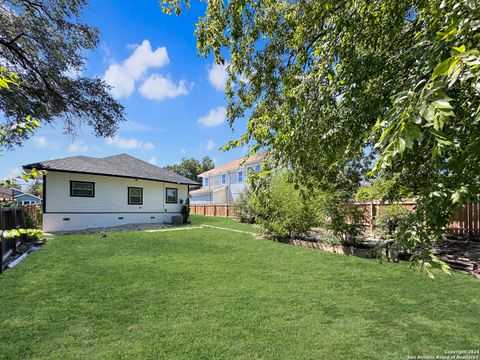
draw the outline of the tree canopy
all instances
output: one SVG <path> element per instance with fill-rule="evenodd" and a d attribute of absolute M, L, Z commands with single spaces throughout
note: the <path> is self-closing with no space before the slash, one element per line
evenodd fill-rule
<path fill-rule="evenodd" d="M 27 188 L 26 192 L 33 195 L 38 196 L 42 196 L 43 192 L 43 183 L 42 183 L 37 180 L 35 181 L 30 183 L 28 187 Z"/>
<path fill-rule="evenodd" d="M 254 151 L 262 147 L 269 149 L 272 159 L 293 169 L 296 181 L 322 187 L 342 185 L 346 174 L 358 174 L 358 181 L 369 176 L 395 178 L 401 187 L 417 195 L 418 205 L 405 245 L 421 254 L 414 259 L 418 265 L 432 266 L 430 242 L 441 239 L 453 207 L 479 192 L 480 180 L 480 93 L 479 72 L 480 8 L 478 0 L 409 0 L 347 1 L 231 0 L 227 1 L 207 0 L 207 12 L 198 22 L 196 31 L 199 53 L 203 55 L 213 54 L 217 63 L 228 62 L 227 117 L 231 124 L 245 116 L 248 121 L 247 131 L 239 139 L 228 144 L 227 148 L 252 144 Z M 164 0 L 164 11 L 180 13 L 184 2 L 178 0 Z"/>
<path fill-rule="evenodd" d="M 110 136 L 114 134 L 120 121 L 124 120 L 123 107 L 108 92 L 109 88 L 104 81 L 98 78 L 90 79 L 81 74 L 85 63 L 84 52 L 96 48 L 99 41 L 98 30 L 80 21 L 83 7 L 87 4 L 87 0 L 5 0 L 0 3 L 0 62 L 8 71 L 16 74 L 19 81 L 17 87 L 3 88 L 0 93 L 0 108 L 7 122 L 6 127 L 24 122 L 27 116 L 33 116 L 41 123 L 49 123 L 58 118 L 63 119 L 65 132 L 73 133 L 82 122 L 88 124 L 97 136 Z M 21 143 L 31 132 L 14 132 L 8 137 L 5 145 L 10 146 Z"/>
<path fill-rule="evenodd" d="M 183 158 L 179 164 L 169 165 L 163 167 L 167 170 L 171 171 L 195 181 L 200 181 L 198 175 L 206 171 L 213 169 L 215 165 L 213 161 L 210 157 L 206 156 L 200 161 L 193 158 Z"/>

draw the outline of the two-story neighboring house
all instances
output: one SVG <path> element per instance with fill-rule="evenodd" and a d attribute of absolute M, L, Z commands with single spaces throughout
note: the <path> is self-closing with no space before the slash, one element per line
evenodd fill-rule
<path fill-rule="evenodd" d="M 266 153 L 262 153 L 238 159 L 214 168 L 199 175 L 202 179 L 202 188 L 190 192 L 190 202 L 193 204 L 227 204 L 235 201 L 248 185 L 247 182 L 248 173 L 251 171 L 259 171 Z"/>

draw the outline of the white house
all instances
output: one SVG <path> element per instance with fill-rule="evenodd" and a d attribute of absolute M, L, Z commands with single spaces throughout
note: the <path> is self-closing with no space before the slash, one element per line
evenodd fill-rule
<path fill-rule="evenodd" d="M 259 171 L 266 153 L 261 153 L 235 160 L 198 175 L 202 178 L 202 188 L 190 192 L 191 204 L 227 204 L 235 201 L 248 185 L 247 178 L 250 171 Z"/>
<path fill-rule="evenodd" d="M 98 228 L 135 223 L 167 223 L 172 221 L 172 216 L 181 214 L 182 205 L 188 197 L 189 186 L 198 184 L 194 181 L 125 154 L 101 158 L 78 156 L 51 160 L 22 166 L 26 170 L 33 169 L 46 170 L 43 180 L 43 230 L 47 232 L 79 230 L 89 228 Z"/>

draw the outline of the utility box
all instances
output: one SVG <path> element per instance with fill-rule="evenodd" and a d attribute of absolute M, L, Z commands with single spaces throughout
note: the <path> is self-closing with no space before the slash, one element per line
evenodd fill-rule
<path fill-rule="evenodd" d="M 171 222 L 174 226 L 175 225 L 183 224 L 183 216 L 179 215 L 173 215 L 171 218 Z"/>

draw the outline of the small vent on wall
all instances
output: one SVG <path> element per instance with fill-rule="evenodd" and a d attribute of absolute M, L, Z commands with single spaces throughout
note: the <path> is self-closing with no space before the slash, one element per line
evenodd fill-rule
<path fill-rule="evenodd" d="M 123 220 L 125 218 L 123 217 L 118 217 L 119 220 Z"/>
<path fill-rule="evenodd" d="M 70 221 L 70 218 L 64 218 L 61 220 L 66 221 Z"/>
<path fill-rule="evenodd" d="M 155 216 L 151 216 L 150 219 L 155 219 Z"/>

